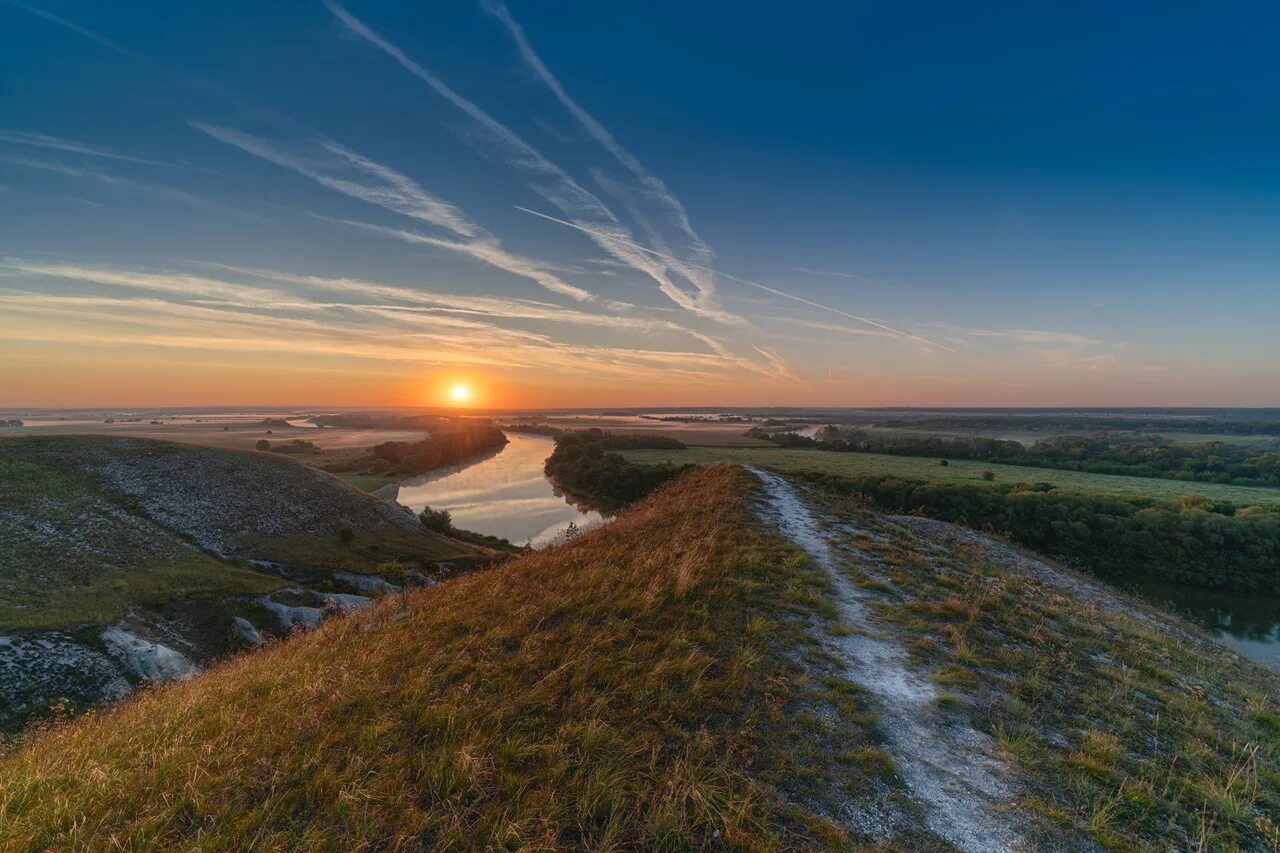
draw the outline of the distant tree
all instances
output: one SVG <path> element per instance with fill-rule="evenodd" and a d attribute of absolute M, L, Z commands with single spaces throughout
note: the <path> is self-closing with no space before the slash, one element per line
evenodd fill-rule
<path fill-rule="evenodd" d="M 944 467 L 949 466 L 949 461 L 946 459 L 942 459 L 939 464 Z"/>
<path fill-rule="evenodd" d="M 428 506 L 420 513 L 419 517 L 425 527 L 438 533 L 447 534 L 454 532 L 450 513 L 446 510 L 433 510 Z"/>
<path fill-rule="evenodd" d="M 261 439 L 257 441 L 255 446 L 258 451 L 268 451 L 272 448 L 270 442 L 266 439 Z"/>
<path fill-rule="evenodd" d="M 990 482 L 995 480 L 995 472 L 988 470 L 982 473 L 982 480 Z"/>

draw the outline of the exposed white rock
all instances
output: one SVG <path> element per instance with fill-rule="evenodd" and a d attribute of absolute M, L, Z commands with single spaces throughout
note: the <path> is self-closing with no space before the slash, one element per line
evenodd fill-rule
<path fill-rule="evenodd" d="M 245 645 L 259 645 L 263 642 L 263 638 L 256 628 L 247 620 L 241 617 L 232 617 L 230 629 L 232 636 Z"/>
<path fill-rule="evenodd" d="M 323 616 L 323 611 L 316 607 L 284 605 L 264 596 L 256 600 L 260 605 L 277 619 L 281 631 L 287 633 L 292 630 L 295 625 L 300 624 L 308 628 L 314 628 L 318 626 Z"/>
<path fill-rule="evenodd" d="M 364 596 L 358 595 L 334 593 L 322 593 L 319 597 L 324 601 L 326 606 L 340 612 L 348 612 L 365 609 L 374 605 L 374 599 Z"/>
<path fill-rule="evenodd" d="M 397 585 L 389 582 L 377 575 L 371 574 L 364 574 L 342 571 L 336 571 L 332 574 L 336 580 L 347 584 L 363 593 L 382 594 L 399 592 L 401 588 Z"/>
<path fill-rule="evenodd" d="M 111 702 L 127 696 L 132 689 L 120 666 L 109 657 L 61 633 L 50 632 L 34 636 L 0 636 L 0 697 L 4 697 L 4 713 L 19 713 L 26 708 L 64 697 L 86 702 Z"/>
<path fill-rule="evenodd" d="M 121 623 L 103 630 L 101 637 L 109 652 L 126 670 L 138 677 L 154 682 L 187 679 L 199 673 L 201 669 L 181 653 L 161 644 L 153 642 L 130 632 Z"/>

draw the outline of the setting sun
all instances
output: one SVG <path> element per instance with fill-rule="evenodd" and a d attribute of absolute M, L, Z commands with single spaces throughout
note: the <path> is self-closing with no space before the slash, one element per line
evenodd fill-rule
<path fill-rule="evenodd" d="M 467 384 L 461 383 L 455 383 L 450 387 L 449 392 L 450 399 L 456 403 L 464 403 L 470 401 L 472 394 L 471 389 Z"/>

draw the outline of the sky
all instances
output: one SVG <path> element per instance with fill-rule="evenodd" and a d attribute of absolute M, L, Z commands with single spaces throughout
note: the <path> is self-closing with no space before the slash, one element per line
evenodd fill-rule
<path fill-rule="evenodd" d="M 941 406 L 1280 406 L 1280 64 L 1273 46 L 1280 14 L 1276 3 L 737 3 L 328 0 L 160 4 L 0 0 L 0 406 L 437 405 L 461 382 L 479 407 L 714 405 Z"/>

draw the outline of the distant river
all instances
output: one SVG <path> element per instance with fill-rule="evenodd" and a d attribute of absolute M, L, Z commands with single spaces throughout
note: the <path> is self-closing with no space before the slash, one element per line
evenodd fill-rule
<path fill-rule="evenodd" d="M 507 444 L 494 455 L 469 464 L 444 469 L 404 480 L 399 484 L 397 493 L 394 486 L 378 490 L 378 496 L 397 502 L 419 512 L 426 506 L 450 511 L 454 525 L 461 529 L 504 538 L 518 545 L 528 544 L 536 548 L 552 543 L 573 523 L 580 529 L 589 529 L 603 524 L 604 518 L 594 510 L 581 510 L 556 491 L 543 472 L 543 463 L 553 450 L 552 440 L 546 437 L 511 433 Z"/>

